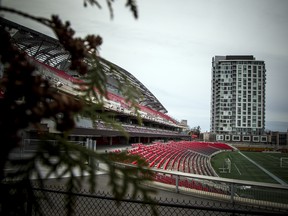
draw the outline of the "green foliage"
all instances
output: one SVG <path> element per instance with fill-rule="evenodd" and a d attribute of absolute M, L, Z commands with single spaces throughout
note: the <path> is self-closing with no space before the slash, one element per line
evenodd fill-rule
<path fill-rule="evenodd" d="M 9 35 L 4 28 L 0 28 L 1 43 L 0 48 L 0 59 L 4 67 L 4 77 L 0 83 L 0 87 L 4 94 L 3 98 L 0 98 L 0 129 L 1 133 L 0 166 L 0 192 L 1 196 L 0 210 L 1 215 L 18 215 L 29 214 L 29 208 L 27 208 L 27 200 L 33 201 L 36 208 L 41 215 L 41 207 L 33 193 L 33 185 L 35 181 L 44 188 L 44 179 L 54 176 L 59 179 L 66 175 L 70 176 L 67 185 L 67 191 L 75 192 L 82 187 L 84 173 L 88 173 L 90 190 L 94 190 L 97 184 L 97 176 L 95 172 L 97 168 L 96 160 L 107 164 L 109 176 L 109 183 L 115 196 L 119 201 L 127 192 L 132 187 L 133 198 L 140 194 L 145 201 L 152 202 L 150 195 L 155 191 L 145 188 L 142 183 L 153 180 L 153 173 L 148 169 L 145 161 L 138 157 L 124 153 L 116 154 L 100 154 L 76 144 L 68 142 L 69 131 L 75 126 L 75 116 L 83 115 L 96 119 L 101 119 L 107 124 L 117 128 L 125 134 L 124 128 L 114 123 L 112 117 L 104 112 L 104 99 L 107 95 L 106 82 L 107 84 L 106 70 L 112 73 L 117 72 L 112 64 L 108 67 L 103 65 L 98 55 L 98 49 L 102 42 L 102 37 L 88 34 L 84 39 L 75 37 L 75 33 L 68 21 L 64 22 L 57 16 L 52 15 L 50 19 L 39 17 L 14 9 L 0 6 L 0 11 L 13 13 L 37 22 L 51 28 L 62 45 L 71 54 L 71 64 L 70 69 L 76 71 L 85 78 L 83 83 L 77 83 L 79 87 L 79 97 L 65 95 L 59 92 L 48 82 L 38 75 L 34 75 L 35 68 L 26 58 L 25 54 L 14 46 Z M 42 119 L 53 119 L 60 134 L 53 137 L 57 142 L 50 142 L 51 137 L 43 133 L 42 141 L 31 155 L 21 159 L 10 159 L 9 155 L 13 149 L 19 145 L 20 138 L 19 133 L 29 126 L 39 130 Z M 140 96 L 134 90 L 128 79 L 124 75 L 116 74 L 121 77 L 118 86 L 126 100 L 135 111 L 139 118 L 136 96 Z M 139 17 L 135 1 L 127 0 L 126 6 L 130 8 L 135 18 Z M 68 196 L 67 203 L 67 215 L 71 215 L 73 211 L 74 196 Z M 102 8 L 98 0 L 84 0 L 84 7 L 88 4 Z M 125 166 L 119 162 L 126 162 L 137 161 L 137 166 Z M 113 17 L 112 0 L 106 0 L 112 18 Z M 41 170 L 44 166 L 49 170 L 44 177 Z M 75 170 L 80 171 L 80 176 L 75 176 Z M 17 201 L 17 208 L 11 205 Z M 153 212 L 157 213 L 153 205 L 151 205 Z M 86 159 L 90 161 L 89 165 L 85 164 Z M 9 167 L 9 172 L 5 172 L 6 167 Z M 48 198 L 43 195 L 44 200 Z"/>
<path fill-rule="evenodd" d="M 82 95 L 89 100 L 93 100 L 90 102 L 103 103 L 103 97 L 107 97 L 107 89 L 105 84 L 107 83 L 107 77 L 105 71 L 106 68 L 102 65 L 100 59 L 94 54 L 95 55 L 91 55 L 89 59 L 87 59 L 87 63 L 89 66 L 88 72 L 85 77 L 83 77 L 84 82 L 79 84 L 80 89 L 79 90 Z"/>
<path fill-rule="evenodd" d="M 138 105 L 138 101 L 141 96 L 140 92 L 135 88 L 125 74 L 120 73 L 116 66 L 100 58 L 96 55 L 92 55 L 88 60 L 87 58 L 87 63 L 90 67 L 89 66 L 88 72 L 83 78 L 84 82 L 76 83 L 79 87 L 76 90 L 82 99 L 88 101 L 79 114 L 83 116 L 88 117 L 94 120 L 102 120 L 106 125 L 114 128 L 122 132 L 128 139 L 128 135 L 121 125 L 114 121 L 112 113 L 104 109 L 104 100 L 109 98 L 106 85 L 102 85 L 107 82 L 107 78 L 106 74 L 109 73 L 111 77 L 116 77 L 115 81 L 119 91 L 124 97 L 126 104 L 132 109 L 137 118 L 140 125 L 142 121 L 140 117 Z"/>
<path fill-rule="evenodd" d="M 112 174 L 109 184 L 112 188 L 113 193 L 117 199 L 119 199 L 128 193 L 129 185 L 130 183 L 132 186 L 132 198 L 136 198 L 136 196 L 140 194 L 144 196 L 144 199 L 146 195 L 145 191 L 154 192 L 152 189 L 148 189 L 140 184 L 153 180 L 154 173 L 148 169 L 148 163 L 142 158 L 138 156 L 130 154 L 128 158 L 125 152 L 119 153 L 110 153 L 106 159 L 106 162 L 111 161 L 123 161 L 126 163 L 130 163 L 136 161 L 137 166 L 128 166 L 123 163 L 119 163 L 112 164 L 108 163 L 108 167 Z"/>
<path fill-rule="evenodd" d="M 150 197 L 155 191 L 147 188 L 142 184 L 153 179 L 153 173 L 147 168 L 147 164 L 144 159 L 134 155 L 128 155 L 124 152 L 118 153 L 101 154 L 93 151 L 74 143 L 68 142 L 66 138 L 61 136 L 57 137 L 58 142 L 51 142 L 51 137 L 47 136 L 37 147 L 35 154 L 31 157 L 19 160 L 15 159 L 9 161 L 9 167 L 11 170 L 6 176 L 6 185 L 11 182 L 10 187 L 19 192 L 17 188 L 21 185 L 22 190 L 21 197 L 29 196 L 26 193 L 32 194 L 33 183 L 29 180 L 36 179 L 33 182 L 38 184 L 42 188 L 45 186 L 43 180 L 52 177 L 60 179 L 65 176 L 69 176 L 66 186 L 67 191 L 72 192 L 77 192 L 82 188 L 85 174 L 87 174 L 89 181 L 89 190 L 94 192 L 97 184 L 97 175 L 95 174 L 97 170 L 97 163 L 101 162 L 107 164 L 109 177 L 109 184 L 116 199 L 120 201 L 128 192 L 128 188 L 132 189 L 132 195 L 134 199 L 138 195 L 143 197 L 145 201 L 153 201 Z M 67 196 L 67 211 L 70 216 L 73 212 L 73 204 L 75 196 Z M 137 161 L 138 166 L 125 166 L 118 161 L 123 161 L 128 162 Z M 49 170 L 44 177 L 43 168 L 47 168 Z M 89 159 L 89 166 L 85 163 Z M 78 171 L 81 175 L 75 175 Z"/>
<path fill-rule="evenodd" d="M 138 11 L 136 3 L 136 1 L 132 0 L 127 0 L 126 5 L 127 8 L 128 6 L 133 14 L 134 18 L 138 18 Z M 87 6 L 89 3 L 91 6 L 95 5 L 99 8 L 101 8 L 101 3 L 100 5 L 99 1 L 95 0 L 84 0 L 84 7 L 88 7 Z M 113 16 L 113 9 L 112 5 L 114 1 L 115 0 L 106 0 L 107 5 L 109 9 L 111 18 L 113 18 L 114 14 Z"/>

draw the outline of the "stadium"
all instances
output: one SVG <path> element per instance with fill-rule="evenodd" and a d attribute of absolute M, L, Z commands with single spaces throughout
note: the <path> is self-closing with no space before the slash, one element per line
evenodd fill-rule
<path fill-rule="evenodd" d="M 131 74 L 123 69 L 102 58 L 101 65 L 106 68 L 108 80 L 107 86 L 108 92 L 108 98 L 105 98 L 105 107 L 107 112 L 113 113 L 115 120 L 120 122 L 128 133 L 130 138 L 129 143 L 142 142 L 147 143 L 156 140 L 183 139 L 188 140 L 189 136 L 183 132 L 186 127 L 182 125 L 176 120 L 166 114 L 167 110 L 153 94 L 138 80 Z M 57 40 L 17 24 L 1 18 L 1 26 L 9 26 L 15 44 L 28 55 L 31 61 L 35 62 L 40 73 L 54 85 L 60 91 L 66 94 L 70 94 L 77 96 L 78 93 L 74 88 L 75 83 L 81 81 L 79 75 L 69 69 L 69 53 L 63 49 Z M 97 145 L 103 145 L 126 144 L 127 141 L 122 137 L 118 130 L 105 127 L 102 122 L 91 122 L 91 120 L 80 117 L 74 130 L 71 135 L 71 140 L 82 142 L 86 142 L 88 139 L 96 141 Z M 140 93 L 138 104 L 139 108 L 139 113 L 142 119 L 142 125 L 139 126 L 135 113 L 129 107 L 123 96 L 118 92 L 117 87 L 118 83 L 123 81 L 120 79 L 127 79 Z M 52 122 L 43 122 L 43 126 L 52 134 L 55 130 Z M 25 138 L 36 139 L 36 135 L 31 132 Z"/>
<path fill-rule="evenodd" d="M 167 114 L 167 110 L 161 103 L 139 80 L 126 70 L 102 58 L 101 65 L 106 68 L 108 79 L 107 85 L 108 97 L 104 100 L 105 112 L 113 113 L 114 118 L 124 129 L 128 134 L 129 140 L 120 132 L 101 121 L 78 116 L 76 126 L 69 136 L 69 140 L 95 150 L 118 153 L 124 151 L 132 155 L 138 155 L 144 158 L 148 162 L 151 169 L 155 174 L 155 181 L 149 186 L 172 191 L 177 194 L 184 194 L 203 198 L 217 202 L 229 203 L 229 210 L 225 209 L 225 213 L 230 214 L 231 208 L 240 214 L 250 215 L 275 214 L 279 215 L 287 213 L 288 209 L 288 157 L 287 153 L 271 152 L 243 152 L 230 144 L 219 142 L 192 141 L 190 136 L 187 132 L 187 126 Z M 8 29 L 16 46 L 27 54 L 30 60 L 37 65 L 38 72 L 64 94 L 72 95 L 76 97 L 78 93 L 75 89 L 75 83 L 81 82 L 82 78 L 69 69 L 69 54 L 61 46 L 58 41 L 48 36 L 12 22 L 1 18 L 0 23 L 1 27 Z M 139 126 L 137 117 L 118 90 L 118 83 L 126 79 L 137 89 L 141 96 L 138 100 L 139 113 L 143 123 Z M 23 135 L 23 147 L 20 153 L 31 152 L 39 139 L 38 131 L 27 129 Z M 57 133 L 53 121 L 46 120 L 41 124 L 49 134 Z M 222 212 L 220 206 L 212 212 Z M 248 207 L 243 210 L 237 209 L 244 206 Z M 125 166 L 133 166 L 134 162 Z"/>

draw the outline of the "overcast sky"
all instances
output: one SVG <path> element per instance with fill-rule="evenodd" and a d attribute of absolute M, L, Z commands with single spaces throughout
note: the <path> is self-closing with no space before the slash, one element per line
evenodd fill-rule
<path fill-rule="evenodd" d="M 179 120 L 186 119 L 190 127 L 200 126 L 204 132 L 210 130 L 211 74 L 211 58 L 216 55 L 254 55 L 256 59 L 265 61 L 267 73 L 266 98 L 266 129 L 286 131 L 288 126 L 288 0 L 282 0 L 153 0 L 138 0 L 139 19 L 135 20 L 123 1 L 119 0 L 114 5 L 114 19 L 111 20 L 104 0 L 101 11 L 96 7 L 83 8 L 83 0 L 2 0 L 2 5 L 11 6 L 36 15 L 47 17 L 51 14 L 58 14 L 65 20 L 70 20 L 79 37 L 90 33 L 102 35 L 104 42 L 100 51 L 101 56 L 127 70 L 146 86 L 168 110 L 168 114 Z M 50 31 L 28 20 L 5 14 L 5 17 L 44 33 L 53 36 Z"/>

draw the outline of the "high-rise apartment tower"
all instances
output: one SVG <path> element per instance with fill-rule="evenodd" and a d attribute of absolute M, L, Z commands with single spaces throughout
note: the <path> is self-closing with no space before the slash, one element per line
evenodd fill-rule
<path fill-rule="evenodd" d="M 211 111 L 211 120 L 210 131 L 214 133 L 221 134 L 255 135 L 259 135 L 263 134 L 265 127 L 265 93 L 266 75 L 265 62 L 261 60 L 257 60 L 253 57 L 255 56 L 247 55 L 242 56 L 233 55 L 229 56 L 216 56 L 212 58 L 212 78 Z"/>

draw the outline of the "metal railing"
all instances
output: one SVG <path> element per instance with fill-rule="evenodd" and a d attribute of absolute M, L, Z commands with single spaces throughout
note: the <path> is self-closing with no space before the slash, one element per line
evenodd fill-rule
<path fill-rule="evenodd" d="M 157 169 L 151 169 L 155 174 L 155 182 L 150 183 L 149 186 L 156 187 L 162 187 L 167 188 L 178 193 L 184 193 L 218 200 L 227 201 L 234 204 L 241 204 L 260 207 L 261 208 L 265 208 L 282 209 L 288 212 L 288 186 L 284 185 L 265 183 L 232 179 L 200 175 L 186 173 L 174 171 L 164 171 Z M 130 166 L 129 164 L 124 166 Z"/>

